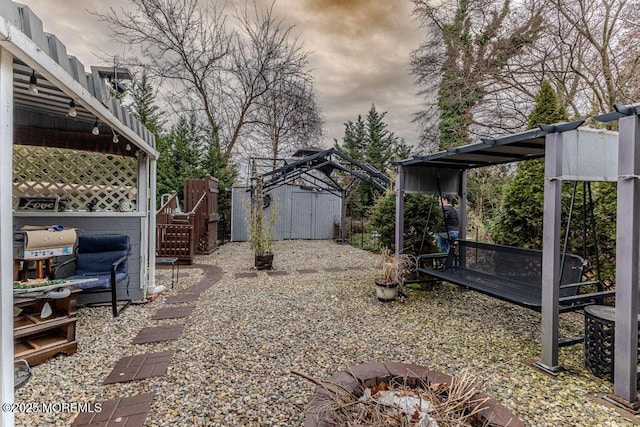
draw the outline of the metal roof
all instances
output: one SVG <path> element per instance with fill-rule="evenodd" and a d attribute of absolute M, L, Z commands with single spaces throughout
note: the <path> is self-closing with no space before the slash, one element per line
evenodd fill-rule
<path fill-rule="evenodd" d="M 481 142 L 448 149 L 426 156 L 418 156 L 396 162 L 395 165 L 456 169 L 462 170 L 527 160 L 544 157 L 545 151 L 545 138 L 547 134 L 574 130 L 584 123 L 584 119 L 579 121 L 549 125 L 540 125 L 539 129 L 534 129 L 523 132 L 494 139 L 482 139 Z"/>
<path fill-rule="evenodd" d="M 86 73 L 84 67 L 75 57 L 67 55 L 66 48 L 55 35 L 44 32 L 42 22 L 27 6 L 5 0 L 0 0 L 0 45 L 13 55 L 14 144 L 45 145 L 127 155 L 134 155 L 137 150 L 141 150 L 153 158 L 157 156 L 154 137 L 112 94 L 111 88 L 120 89 L 118 80 L 130 78 L 127 69 L 112 67 L 91 67 L 91 73 Z M 32 73 L 37 78 L 38 94 L 30 93 L 28 89 Z M 72 100 L 76 104 L 77 116 L 71 117 L 67 114 Z M 90 132 L 97 120 L 99 124 L 99 135 L 94 135 Z M 114 134 L 118 134 L 119 144 L 113 142 Z M 127 142 L 133 147 L 126 151 Z"/>

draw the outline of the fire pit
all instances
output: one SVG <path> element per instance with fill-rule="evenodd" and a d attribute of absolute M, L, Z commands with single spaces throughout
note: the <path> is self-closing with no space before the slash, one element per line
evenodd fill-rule
<path fill-rule="evenodd" d="M 330 422 L 331 416 L 327 409 L 335 399 L 336 393 L 351 394 L 356 397 L 361 397 L 365 392 L 369 393 L 371 388 L 375 390 L 382 384 L 400 383 L 409 388 L 442 386 L 446 388 L 452 385 L 453 377 L 419 365 L 396 362 L 370 362 L 352 366 L 343 371 L 335 374 L 317 386 L 306 408 L 304 427 L 329 427 L 335 425 Z M 475 393 L 471 400 L 481 403 L 481 407 L 476 412 L 475 418 L 478 419 L 478 425 L 489 426 L 520 427 L 525 425 L 517 417 L 495 399 L 481 393 Z"/>

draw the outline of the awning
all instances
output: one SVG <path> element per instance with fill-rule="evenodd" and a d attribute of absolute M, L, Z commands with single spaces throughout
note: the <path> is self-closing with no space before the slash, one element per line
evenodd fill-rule
<path fill-rule="evenodd" d="M 416 156 L 412 158 L 394 162 L 395 165 L 406 166 L 464 170 L 539 158 L 544 157 L 545 149 L 545 136 L 550 133 L 560 133 L 576 129 L 583 124 L 584 120 L 553 125 L 542 125 L 538 128 L 496 139 L 482 139 L 481 142 L 448 149 L 426 156 Z"/>

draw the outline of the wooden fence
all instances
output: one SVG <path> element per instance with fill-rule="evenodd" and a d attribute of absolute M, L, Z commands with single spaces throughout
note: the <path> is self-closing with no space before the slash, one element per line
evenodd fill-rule
<path fill-rule="evenodd" d="M 217 236 L 218 220 L 217 207 L 218 183 L 215 178 L 208 176 L 202 179 L 187 179 L 184 183 L 184 212 L 178 212 L 177 194 L 174 192 L 168 200 L 156 213 L 156 257 L 177 257 L 181 262 L 192 263 L 195 254 L 209 254 L 217 247 Z"/>

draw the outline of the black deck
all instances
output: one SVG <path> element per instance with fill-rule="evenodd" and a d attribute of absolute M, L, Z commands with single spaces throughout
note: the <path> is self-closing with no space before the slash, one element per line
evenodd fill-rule
<path fill-rule="evenodd" d="M 438 279 L 474 290 L 499 299 L 537 311 L 541 311 L 542 281 L 542 251 L 476 242 L 459 240 L 457 244 L 458 257 L 448 257 L 445 269 L 418 268 L 417 271 Z M 581 282 L 584 262 L 582 258 L 576 255 L 566 255 L 561 279 L 560 304 L 564 306 L 560 311 L 571 311 L 580 309 L 585 305 L 613 295 L 615 291 L 583 293 L 580 288 L 594 285 L 594 282 Z"/>

